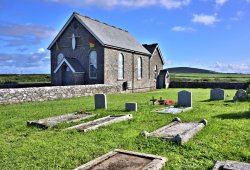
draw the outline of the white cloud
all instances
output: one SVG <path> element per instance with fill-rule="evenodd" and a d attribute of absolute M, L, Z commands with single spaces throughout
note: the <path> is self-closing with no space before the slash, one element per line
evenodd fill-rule
<path fill-rule="evenodd" d="M 50 55 L 48 51 L 44 51 L 46 50 L 43 48 L 41 48 L 36 51 L 38 52 L 28 53 L 24 53 L 26 54 L 20 53 L 0 53 L 0 73 L 4 73 L 2 74 L 9 73 L 49 73 L 50 63 Z"/>
<path fill-rule="evenodd" d="M 37 53 L 41 54 L 44 53 L 45 53 L 45 49 L 43 48 L 39 48 L 37 51 Z"/>
<path fill-rule="evenodd" d="M 213 25 L 215 23 L 221 21 L 217 18 L 217 14 L 212 15 L 198 14 L 194 14 L 192 20 L 192 22 L 197 23 L 203 24 L 206 25 Z"/>
<path fill-rule="evenodd" d="M 215 69 L 215 70 L 219 72 L 232 73 L 245 73 L 250 74 L 250 64 L 228 64 L 222 63 L 217 61 L 216 64 L 212 65 L 211 67 Z"/>
<path fill-rule="evenodd" d="M 215 1 L 216 5 L 217 5 L 221 6 L 225 4 L 228 0 L 217 0 Z"/>
<path fill-rule="evenodd" d="M 51 27 L 45 26 L 36 25 L 32 24 L 24 24 L 4 23 L 0 23 L 0 41 L 2 41 L 4 42 L 6 46 L 22 46 L 38 44 L 43 40 L 50 38 L 50 37 L 55 35 L 55 29 Z"/>
<path fill-rule="evenodd" d="M 80 6 L 93 5 L 106 8 L 121 7 L 132 7 L 139 8 L 137 7 L 156 6 L 160 6 L 164 7 L 168 9 L 181 8 L 179 7 L 190 5 L 188 4 L 192 1 L 190 0 L 73 0 L 75 1 L 69 0 L 45 0 L 48 1 L 57 3 L 61 3 L 73 6 Z"/>
<path fill-rule="evenodd" d="M 192 32 L 196 30 L 190 27 L 176 26 L 174 26 L 171 30 L 175 32 Z"/>

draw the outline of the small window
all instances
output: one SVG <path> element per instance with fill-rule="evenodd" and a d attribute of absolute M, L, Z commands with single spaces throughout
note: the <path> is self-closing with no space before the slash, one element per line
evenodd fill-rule
<path fill-rule="evenodd" d="M 61 52 L 57 57 L 57 65 L 59 65 L 63 59 L 64 57 L 64 56 Z"/>
<path fill-rule="evenodd" d="M 142 57 L 138 58 L 138 78 L 139 80 L 142 79 L 142 58 L 140 58 Z"/>
<path fill-rule="evenodd" d="M 97 78 L 97 55 L 96 51 L 92 51 L 89 56 L 89 77 L 95 79 Z"/>
<path fill-rule="evenodd" d="M 118 80 L 123 80 L 124 78 L 124 58 L 123 54 L 120 53 L 118 57 Z"/>
<path fill-rule="evenodd" d="M 154 70 L 154 78 L 157 79 L 158 73 L 158 69 L 157 65 L 155 65 Z"/>

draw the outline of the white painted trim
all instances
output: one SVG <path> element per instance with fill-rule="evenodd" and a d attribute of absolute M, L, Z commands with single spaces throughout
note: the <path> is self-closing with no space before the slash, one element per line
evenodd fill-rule
<path fill-rule="evenodd" d="M 61 35 L 71 22 L 75 17 L 89 32 L 104 46 L 104 43 L 92 32 L 94 31 L 91 31 L 77 15 L 76 13 L 73 13 L 69 19 L 65 24 L 62 29 L 61 29 L 57 35 L 51 43 L 48 48 L 48 50 L 50 50 L 54 44 Z"/>
<path fill-rule="evenodd" d="M 55 74 L 60 68 L 64 62 L 66 63 L 69 68 L 70 68 L 73 73 L 76 73 L 75 69 L 74 69 L 66 59 L 67 58 L 64 58 L 54 71 Z"/>
<path fill-rule="evenodd" d="M 93 79 L 96 80 L 97 78 L 97 73 L 98 63 L 97 59 L 98 61 L 98 55 L 96 51 L 97 50 L 91 50 L 88 57 L 89 61 L 89 66 L 88 64 L 89 70 L 89 79 Z M 91 72 L 90 69 L 90 62 L 91 58 L 90 60 L 90 55 L 92 52 L 96 52 L 96 77 L 91 77 L 90 72 Z"/>

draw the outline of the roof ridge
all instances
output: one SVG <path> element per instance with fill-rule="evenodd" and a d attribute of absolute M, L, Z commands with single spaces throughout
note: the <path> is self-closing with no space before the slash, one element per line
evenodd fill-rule
<path fill-rule="evenodd" d="M 128 31 L 118 27 L 111 25 L 108 24 L 104 22 L 102 22 L 96 19 L 90 18 L 92 17 L 82 15 L 76 12 L 73 12 L 73 14 L 76 14 L 82 17 L 84 17 L 96 22 L 99 22 L 100 23 L 114 28 L 117 29 L 121 30 L 125 32 L 129 32 Z"/>

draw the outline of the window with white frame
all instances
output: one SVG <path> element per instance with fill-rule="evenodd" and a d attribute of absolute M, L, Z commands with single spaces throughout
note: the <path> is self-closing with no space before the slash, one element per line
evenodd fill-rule
<path fill-rule="evenodd" d="M 57 65 L 59 65 L 63 59 L 64 57 L 64 56 L 61 52 L 59 55 L 58 53 L 57 60 Z"/>
<path fill-rule="evenodd" d="M 96 51 L 92 51 L 89 56 L 89 77 L 93 79 L 96 79 L 97 77 L 97 55 Z"/>
<path fill-rule="evenodd" d="M 119 53 L 118 60 L 118 80 L 123 80 L 124 78 L 124 57 L 122 53 Z"/>
<path fill-rule="evenodd" d="M 138 78 L 139 80 L 142 79 L 142 57 L 139 57 L 138 60 Z"/>
<path fill-rule="evenodd" d="M 157 65 L 155 65 L 154 70 L 154 78 L 157 79 L 158 74 L 158 70 Z"/>

